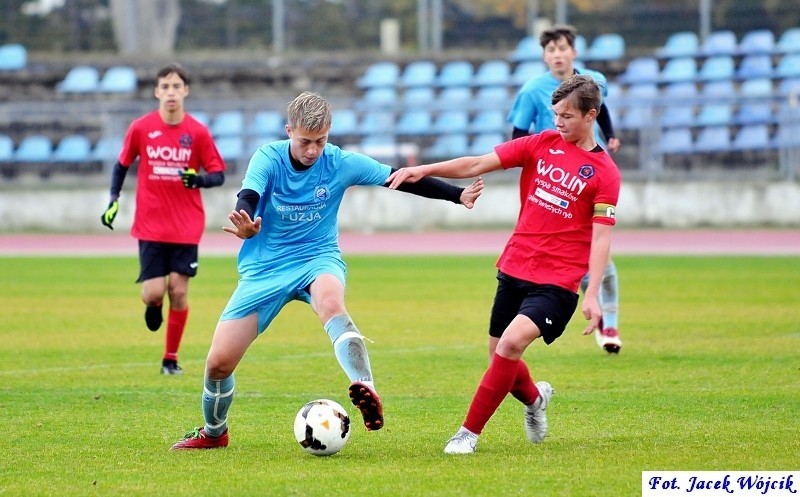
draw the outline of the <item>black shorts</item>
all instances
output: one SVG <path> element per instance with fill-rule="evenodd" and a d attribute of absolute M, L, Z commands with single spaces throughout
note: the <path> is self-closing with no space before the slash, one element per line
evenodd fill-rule
<path fill-rule="evenodd" d="M 496 338 L 501 337 L 504 331 L 516 316 L 521 314 L 529 318 L 539 329 L 545 343 L 550 344 L 562 334 L 575 311 L 578 301 L 578 294 L 554 285 L 542 284 L 537 284 L 515 278 L 498 271 L 497 277 L 498 285 L 490 319 L 489 335 Z"/>
<path fill-rule="evenodd" d="M 167 243 L 139 240 L 139 250 L 140 272 L 137 283 L 153 278 L 166 276 L 174 272 L 192 277 L 196 276 L 198 265 L 198 245 L 190 244 L 181 244 Z"/>

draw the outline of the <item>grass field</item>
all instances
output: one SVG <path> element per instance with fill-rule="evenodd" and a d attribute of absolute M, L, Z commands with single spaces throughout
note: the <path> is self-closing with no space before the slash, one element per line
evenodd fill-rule
<path fill-rule="evenodd" d="M 621 276 L 623 352 L 609 357 L 580 332 L 584 320 L 577 314 L 564 336 L 549 347 L 537 341 L 524 355 L 535 378 L 551 381 L 557 392 L 548 411 L 551 429 L 545 444 L 533 445 L 524 440 L 520 405 L 510 397 L 490 421 L 474 456 L 444 456 L 443 445 L 460 424 L 486 364 L 486 324 L 494 290 L 494 257 L 349 257 L 348 308 L 369 343 L 374 373 L 385 404 L 386 429 L 367 433 L 346 397 L 347 380 L 335 361 L 328 338 L 306 305 L 290 303 L 266 334 L 257 340 L 237 371 L 237 396 L 230 413 L 231 445 L 225 450 L 175 453 L 167 448 L 192 426 L 201 425 L 200 397 L 204 359 L 217 318 L 236 282 L 234 259 L 205 257 L 190 293 L 191 313 L 181 352 L 182 377 L 159 376 L 164 329 L 153 335 L 144 326 L 134 258 L 0 258 L 0 495 L 315 495 L 424 496 L 451 495 L 640 496 L 643 470 L 796 470 L 800 465 L 798 418 L 800 411 L 800 257 L 616 257 Z M 322 397 L 335 399 L 350 409 L 356 428 L 347 447 L 334 457 L 316 458 L 303 452 L 292 438 L 294 413 L 308 400 Z"/>

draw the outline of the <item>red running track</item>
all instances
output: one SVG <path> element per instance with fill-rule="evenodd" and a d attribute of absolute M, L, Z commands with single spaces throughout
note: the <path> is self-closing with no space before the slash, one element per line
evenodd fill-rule
<path fill-rule="evenodd" d="M 612 252 L 616 254 L 709 255 L 800 255 L 800 230 L 765 230 L 618 230 L 613 235 Z M 366 234 L 362 233 L 343 233 L 340 237 L 340 245 L 344 254 L 500 254 L 511 230 L 501 231 L 415 232 Z M 112 234 L 82 235 L 60 234 L 14 234 L 0 235 L 0 255 L 137 255 L 137 242 L 127 234 Z M 200 245 L 200 254 L 235 255 L 241 242 L 232 235 L 221 233 L 206 233 Z"/>

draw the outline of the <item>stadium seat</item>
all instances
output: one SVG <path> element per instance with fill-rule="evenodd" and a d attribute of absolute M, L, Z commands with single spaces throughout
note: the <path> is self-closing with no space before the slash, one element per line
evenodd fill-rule
<path fill-rule="evenodd" d="M 672 105 L 662 108 L 663 112 L 660 119 L 660 125 L 665 128 L 673 127 L 692 126 L 695 122 L 695 111 L 693 105 L 677 104 L 679 105 Z"/>
<path fill-rule="evenodd" d="M 363 76 L 357 79 L 356 84 L 359 89 L 366 89 L 380 87 L 395 86 L 398 81 L 400 73 L 399 67 L 395 62 L 383 61 L 374 63 L 367 68 Z"/>
<path fill-rule="evenodd" d="M 13 160 L 14 148 L 14 143 L 11 137 L 7 135 L 3 134 L 0 137 L 0 163 L 10 162 Z"/>
<path fill-rule="evenodd" d="M 660 94 L 671 102 L 683 100 L 692 100 L 696 97 L 698 93 L 696 84 L 693 82 L 679 82 L 666 85 Z"/>
<path fill-rule="evenodd" d="M 719 80 L 710 81 L 704 84 L 700 93 L 700 96 L 704 102 L 710 103 L 711 102 L 728 101 L 734 98 L 736 94 L 736 90 L 733 81 L 729 79 Z"/>
<path fill-rule="evenodd" d="M 463 156 L 468 154 L 469 149 L 468 138 L 465 133 L 439 135 L 436 139 L 432 146 L 425 151 L 425 156 L 431 158 L 450 158 Z"/>
<path fill-rule="evenodd" d="M 396 106 L 398 100 L 398 94 L 394 87 L 374 87 L 366 90 L 362 97 L 355 103 L 356 109 L 365 110 L 392 109 Z"/>
<path fill-rule="evenodd" d="M 487 154 L 493 151 L 495 146 L 506 141 L 507 139 L 502 133 L 496 132 L 491 133 L 486 133 L 478 134 L 473 140 L 468 149 L 468 155 L 482 155 Z"/>
<path fill-rule="evenodd" d="M 770 135 L 768 126 L 764 124 L 757 124 L 753 125 L 742 126 L 736 134 L 732 142 L 732 149 L 737 150 L 766 150 L 772 148 L 773 144 Z"/>
<path fill-rule="evenodd" d="M 405 66 L 399 80 L 398 85 L 402 87 L 409 88 L 423 86 L 431 86 L 435 83 L 437 71 L 435 63 L 428 60 L 420 60 L 412 62 Z"/>
<path fill-rule="evenodd" d="M 775 50 L 775 36 L 771 29 L 756 29 L 747 32 L 744 34 L 738 47 L 738 53 L 741 55 L 755 55 L 753 54 L 769 55 L 773 54 Z"/>
<path fill-rule="evenodd" d="M 776 52 L 785 54 L 790 53 L 800 53 L 800 27 L 794 27 L 786 30 L 779 38 L 775 48 Z"/>
<path fill-rule="evenodd" d="M 702 128 L 695 142 L 694 151 L 707 153 L 722 152 L 730 151 L 731 143 L 730 132 L 728 126 L 711 126 Z"/>
<path fill-rule="evenodd" d="M 701 45 L 701 54 L 707 57 L 718 55 L 735 55 L 738 50 L 737 40 L 735 34 L 729 30 L 712 31 Z"/>
<path fill-rule="evenodd" d="M 402 95 L 401 100 L 402 107 L 406 109 L 420 108 L 429 109 L 433 106 L 436 100 L 436 95 L 435 90 L 431 87 L 413 87 L 405 90 Z"/>
<path fill-rule="evenodd" d="M 505 111 L 497 110 L 485 110 L 477 113 L 469 123 L 467 131 L 471 133 L 504 133 L 509 127 L 505 117 Z"/>
<path fill-rule="evenodd" d="M 530 36 L 524 36 L 518 43 L 514 50 L 509 54 L 509 58 L 512 62 L 535 61 L 541 61 L 543 54 L 543 50 L 538 40 Z"/>
<path fill-rule="evenodd" d="M 742 58 L 736 72 L 736 78 L 741 79 L 764 78 L 772 77 L 773 71 L 771 56 L 767 55 L 749 55 Z"/>
<path fill-rule="evenodd" d="M 396 131 L 397 135 L 428 135 L 433 132 L 432 125 L 433 119 L 431 113 L 427 110 L 417 109 L 407 111 L 401 115 L 397 122 Z"/>
<path fill-rule="evenodd" d="M 735 63 L 733 57 L 729 55 L 720 55 L 706 58 L 699 71 L 697 78 L 702 81 L 710 81 L 732 79 L 735 75 Z"/>
<path fill-rule="evenodd" d="M 774 73 L 774 77 L 779 78 L 793 78 L 800 77 L 800 53 L 795 54 L 787 54 L 782 57 L 775 69 Z"/>
<path fill-rule="evenodd" d="M 623 37 L 617 33 L 605 33 L 597 36 L 593 39 L 588 49 L 582 58 L 585 61 L 614 61 L 621 60 L 625 54 L 625 42 Z"/>
<path fill-rule="evenodd" d="M 607 85 L 607 94 L 605 98 L 604 97 L 604 102 L 610 105 L 616 105 L 623 98 L 624 92 L 621 85 L 614 81 L 608 81 L 606 87 Z"/>
<path fill-rule="evenodd" d="M 89 66 L 75 66 L 68 71 L 63 81 L 57 83 L 56 88 L 59 93 L 93 93 L 97 91 L 99 87 L 99 74 L 96 68 Z"/>
<path fill-rule="evenodd" d="M 692 152 L 693 146 L 693 141 L 691 129 L 687 127 L 682 127 L 666 130 L 661 134 L 659 142 L 659 151 L 664 154 L 686 154 Z"/>
<path fill-rule="evenodd" d="M 782 80 L 779 85 L 779 94 L 785 96 L 794 96 L 795 98 L 800 97 L 800 77 L 795 78 L 791 78 Z"/>
<path fill-rule="evenodd" d="M 474 75 L 474 69 L 471 63 L 465 60 L 452 60 L 443 65 L 436 81 L 436 86 L 444 88 L 470 86 Z"/>
<path fill-rule="evenodd" d="M 83 135 L 74 134 L 63 137 L 58 143 L 52 155 L 52 160 L 60 162 L 84 162 L 89 160 L 91 156 L 91 143 L 89 139 Z"/>
<path fill-rule="evenodd" d="M 742 103 L 734 116 L 734 122 L 739 125 L 764 124 L 768 124 L 775 121 L 771 102 L 767 101 L 751 101 Z"/>
<path fill-rule="evenodd" d="M 443 110 L 457 110 L 466 108 L 472 106 L 472 93 L 470 89 L 465 87 L 454 87 L 450 88 L 445 88 L 439 95 L 436 102 L 436 108 Z"/>
<path fill-rule="evenodd" d="M 739 95 L 744 98 L 753 97 L 750 99 L 760 99 L 772 97 L 772 81 L 767 78 L 748 79 L 742 83 L 739 89 Z"/>
<path fill-rule="evenodd" d="M 245 126 L 244 123 L 244 115 L 242 111 L 234 110 L 221 112 L 215 116 L 209 128 L 212 134 L 215 138 L 220 137 L 233 137 L 243 135 Z"/>
<path fill-rule="evenodd" d="M 26 68 L 27 64 L 27 49 L 22 44 L 16 43 L 7 43 L 0 46 L 0 71 L 18 71 Z"/>
<path fill-rule="evenodd" d="M 655 83 L 659 81 L 660 74 L 659 65 L 657 59 L 653 57 L 637 57 L 630 61 L 623 72 L 619 75 L 618 80 L 621 84 L 634 85 L 645 83 Z"/>
<path fill-rule="evenodd" d="M 512 102 L 507 87 L 503 86 L 495 86 L 491 87 L 485 87 L 479 88 L 475 95 L 474 102 L 472 106 L 473 109 L 481 110 L 486 109 L 505 109 L 509 108 Z"/>
<path fill-rule="evenodd" d="M 358 134 L 358 115 L 354 110 L 347 108 L 342 109 L 337 109 L 332 112 L 332 122 L 330 134 L 336 136 L 348 136 Z"/>
<path fill-rule="evenodd" d="M 285 136 L 285 121 L 283 113 L 276 111 L 266 110 L 264 111 L 258 111 L 255 115 L 252 124 L 249 129 L 249 134 L 259 136 Z"/>
<path fill-rule="evenodd" d="M 673 58 L 668 60 L 660 74 L 660 81 L 664 83 L 670 83 L 690 81 L 694 81 L 697 77 L 697 63 L 695 58 L 691 57 L 681 57 L 679 58 Z"/>
<path fill-rule="evenodd" d="M 800 147 L 800 109 L 788 107 L 782 107 L 779 113 L 779 118 L 776 135 L 772 142 L 773 146 L 782 148 L 785 147 Z"/>
<path fill-rule="evenodd" d="M 708 126 L 727 125 L 733 122 L 733 107 L 731 104 L 723 103 L 706 103 L 701 106 L 696 118 L 696 124 L 699 126 Z"/>
<path fill-rule="evenodd" d="M 244 155 L 244 144 L 243 139 L 239 136 L 223 136 L 225 137 L 216 138 L 215 141 L 217 148 L 220 154 L 225 161 L 235 161 L 241 159 Z"/>
<path fill-rule="evenodd" d="M 92 149 L 90 156 L 91 160 L 98 161 L 110 164 L 116 161 L 123 145 L 123 138 L 116 136 L 102 136 L 97 142 Z"/>
<path fill-rule="evenodd" d="M 113 93 L 133 93 L 137 88 L 137 77 L 133 67 L 127 66 L 113 66 L 106 71 L 99 83 L 98 89 L 100 92 Z"/>
<path fill-rule="evenodd" d="M 472 80 L 472 85 L 480 87 L 491 86 L 504 86 L 509 85 L 511 78 L 511 72 L 509 63 L 507 61 L 498 59 L 493 59 L 486 61 L 479 65 Z"/>
<path fill-rule="evenodd" d="M 53 145 L 51 139 L 44 135 L 29 135 L 23 138 L 14 154 L 14 161 L 19 162 L 50 162 L 52 155 Z"/>
<path fill-rule="evenodd" d="M 468 111 L 462 110 L 449 110 L 441 113 L 436 117 L 433 123 L 433 133 L 440 134 L 466 133 L 469 123 Z"/>
<path fill-rule="evenodd" d="M 548 71 L 547 67 L 543 61 L 525 61 L 519 63 L 512 72 L 510 80 L 510 84 L 518 87 L 523 85 L 528 81 Z"/>
<path fill-rule="evenodd" d="M 393 112 L 389 111 L 369 111 L 364 113 L 358 127 L 358 133 L 363 135 L 382 134 L 389 134 L 394 131 L 395 123 L 395 117 Z"/>
<path fill-rule="evenodd" d="M 624 110 L 622 117 L 619 121 L 621 129 L 638 129 L 653 125 L 653 119 L 654 107 L 659 98 L 659 92 L 656 84 L 640 84 L 629 87 L 625 95 L 624 101 Z"/>
<path fill-rule="evenodd" d="M 656 50 L 656 55 L 661 58 L 692 57 L 696 57 L 699 52 L 699 39 L 696 33 L 689 31 L 681 31 L 670 34 L 664 45 Z"/>

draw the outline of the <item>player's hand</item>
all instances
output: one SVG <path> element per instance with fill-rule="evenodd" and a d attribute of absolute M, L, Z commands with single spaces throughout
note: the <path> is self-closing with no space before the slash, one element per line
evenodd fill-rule
<path fill-rule="evenodd" d="M 464 189 L 460 197 L 460 203 L 469 209 L 473 208 L 475 203 L 482 193 L 484 188 L 484 183 L 482 177 L 479 177 Z"/>
<path fill-rule="evenodd" d="M 405 182 L 414 183 L 418 181 L 426 176 L 421 169 L 421 166 L 414 166 L 400 169 L 394 172 L 387 178 L 388 188 L 395 189 L 401 184 Z"/>
<path fill-rule="evenodd" d="M 109 203 L 107 208 L 101 216 L 101 223 L 105 226 L 112 230 L 114 229 L 112 225 L 118 213 L 119 207 L 118 200 L 114 200 Z"/>
<path fill-rule="evenodd" d="M 607 144 L 608 150 L 614 153 L 615 153 L 620 149 L 621 143 L 619 139 L 617 138 L 612 138 L 608 140 Z"/>
<path fill-rule="evenodd" d="M 584 298 L 582 306 L 582 311 L 584 316 L 589 322 L 583 332 L 583 335 L 590 335 L 599 327 L 602 319 L 602 313 L 598 298 L 584 295 Z"/>
<path fill-rule="evenodd" d="M 192 189 L 202 187 L 204 184 L 202 176 L 198 175 L 196 170 L 192 168 L 187 169 L 179 171 L 183 184 L 187 188 Z"/>
<path fill-rule="evenodd" d="M 251 237 L 260 232 L 262 222 L 262 218 L 257 216 L 255 220 L 252 220 L 247 212 L 243 209 L 237 212 L 235 210 L 230 213 L 228 217 L 235 228 L 228 227 L 226 226 L 222 227 L 223 231 L 236 235 L 239 238 L 244 240 Z"/>

